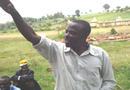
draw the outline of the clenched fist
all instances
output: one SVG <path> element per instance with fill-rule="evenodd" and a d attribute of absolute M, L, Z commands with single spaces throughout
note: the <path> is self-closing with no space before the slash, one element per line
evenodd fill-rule
<path fill-rule="evenodd" d="M 11 0 L 0 0 L 0 7 L 6 12 L 10 14 L 12 14 L 16 12 L 16 10 L 13 5 L 10 1 Z"/>

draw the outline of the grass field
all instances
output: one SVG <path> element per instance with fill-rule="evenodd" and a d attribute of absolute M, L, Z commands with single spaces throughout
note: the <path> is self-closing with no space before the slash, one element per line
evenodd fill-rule
<path fill-rule="evenodd" d="M 19 61 L 23 59 L 25 59 L 29 61 L 29 68 L 33 70 L 34 70 L 35 74 L 34 77 L 38 82 L 43 90 L 54 90 L 55 82 L 52 72 L 45 71 L 47 70 L 45 69 L 51 65 L 42 57 L 35 51 L 31 45 L 31 43 L 26 41 L 20 34 L 3 34 L 5 35 L 0 35 L 0 50 L 0 76 L 7 75 L 11 77 L 13 75 L 14 75 L 16 71 L 20 69 L 19 65 Z M 117 80 L 117 86 L 113 89 L 116 90 L 130 90 L 130 50 L 130 41 L 117 41 L 119 42 L 115 42 L 99 44 L 98 46 L 103 48 L 106 52 L 107 51 L 110 57 L 113 68 L 114 66 L 114 71 L 116 82 Z M 111 27 L 110 28 L 92 29 L 92 34 L 90 35 L 102 34 L 106 32 L 110 31 Z M 116 27 L 114 28 L 118 28 L 117 31 L 124 32 L 130 32 L 129 27 Z M 56 36 L 58 32 L 54 31 L 52 32 L 44 32 L 47 35 L 47 37 L 52 38 Z M 44 33 L 42 32 L 40 32 L 38 33 Z"/>
<path fill-rule="evenodd" d="M 123 19 L 130 19 L 130 14 L 129 16 L 130 13 L 123 12 L 113 13 L 108 12 L 110 13 L 103 12 L 101 13 L 97 13 L 93 14 L 83 15 L 80 17 L 80 19 L 89 21 L 93 19 L 95 16 L 97 20 L 97 21 L 110 20 L 115 19 L 119 16 Z"/>
<path fill-rule="evenodd" d="M 129 90 L 130 88 L 130 83 L 129 79 L 130 80 L 129 76 L 130 74 L 129 69 L 130 71 L 130 62 L 129 60 L 130 56 L 129 52 L 130 54 L 130 41 L 121 41 L 119 42 L 115 42 L 107 43 L 99 45 L 101 47 L 108 52 L 109 55 L 111 60 L 112 66 L 114 67 L 114 71 L 116 82 L 117 80 L 117 85 L 115 89 L 116 90 Z"/>
<path fill-rule="evenodd" d="M 111 31 L 112 28 L 114 28 L 117 32 L 121 32 L 125 33 L 130 32 L 130 26 L 116 26 L 114 27 L 100 28 L 91 28 L 91 35 L 99 34 L 98 35 L 100 34 L 104 34 Z M 7 37 L 13 38 L 17 38 L 24 37 L 18 32 L 16 33 L 0 33 L 0 38 L 9 38 Z M 44 31 L 42 32 L 37 32 L 35 33 L 40 34 L 45 33 L 47 37 L 53 39 L 58 33 L 58 31 Z M 63 33 L 61 31 L 60 30 L 59 34 Z"/>

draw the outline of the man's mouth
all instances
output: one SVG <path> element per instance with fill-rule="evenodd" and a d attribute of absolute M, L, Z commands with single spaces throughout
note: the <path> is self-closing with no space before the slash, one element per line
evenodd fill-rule
<path fill-rule="evenodd" d="M 27 70 L 29 68 L 23 68 L 23 70 Z"/>
<path fill-rule="evenodd" d="M 65 43 L 68 43 L 69 41 L 70 40 L 65 40 Z"/>

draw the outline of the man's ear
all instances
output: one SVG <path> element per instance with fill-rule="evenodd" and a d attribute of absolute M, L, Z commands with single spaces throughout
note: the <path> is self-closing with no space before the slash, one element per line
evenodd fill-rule
<path fill-rule="evenodd" d="M 88 33 L 84 34 L 84 36 L 87 40 L 88 34 Z"/>
<path fill-rule="evenodd" d="M 90 35 L 87 33 L 86 36 L 87 37 Z"/>

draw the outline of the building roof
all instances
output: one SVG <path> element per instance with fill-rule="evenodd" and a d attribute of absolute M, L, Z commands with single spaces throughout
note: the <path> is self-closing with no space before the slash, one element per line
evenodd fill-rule
<path fill-rule="evenodd" d="M 92 22 L 98 21 L 97 20 L 95 16 L 92 20 Z"/>
<path fill-rule="evenodd" d="M 119 15 L 116 19 L 116 21 L 118 21 L 122 20 L 122 19 Z"/>

